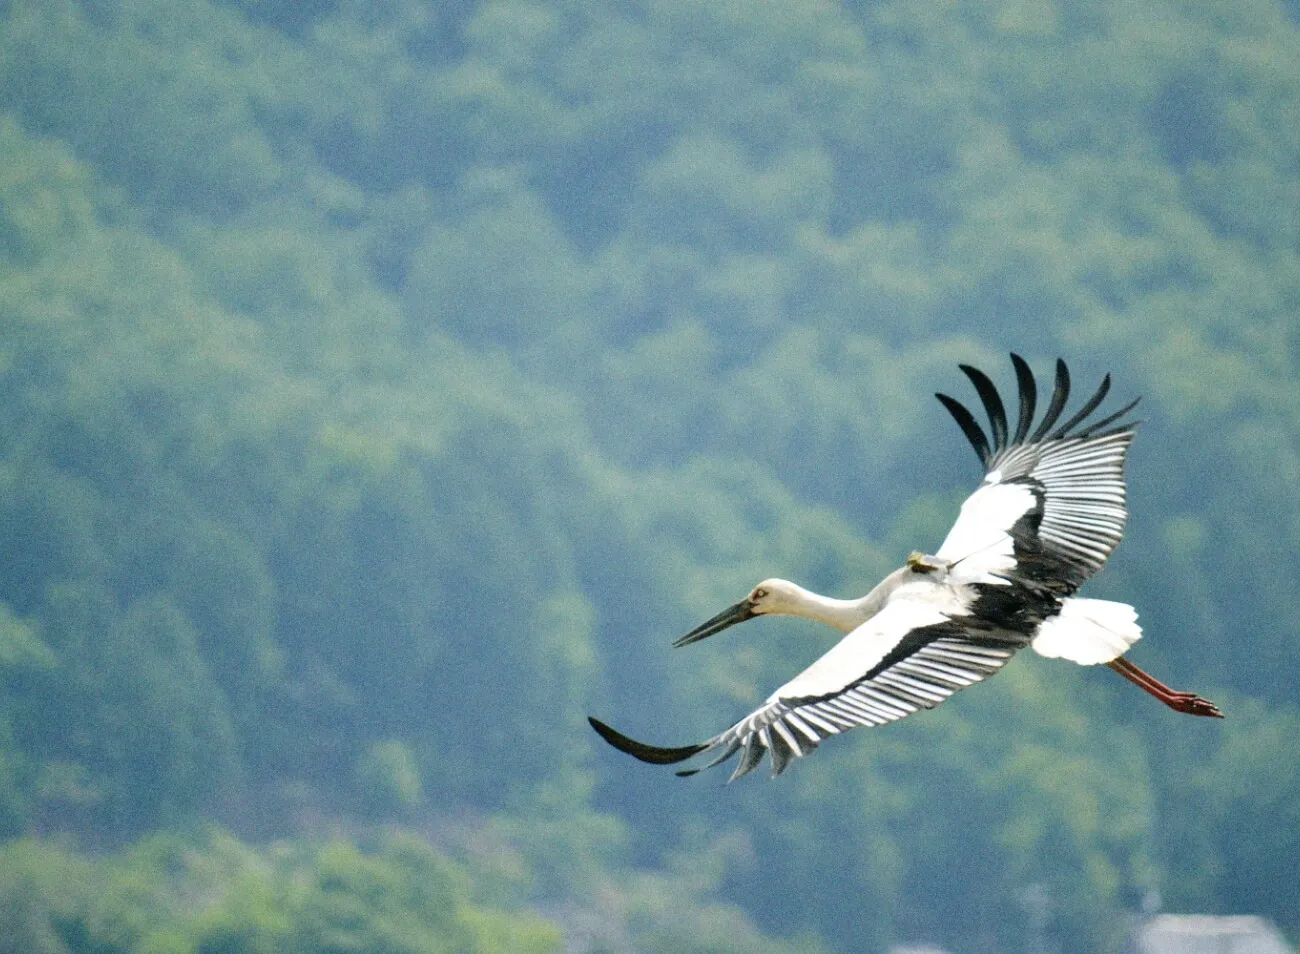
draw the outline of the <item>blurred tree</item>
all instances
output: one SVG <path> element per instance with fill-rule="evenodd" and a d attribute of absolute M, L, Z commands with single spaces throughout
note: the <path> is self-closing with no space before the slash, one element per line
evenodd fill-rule
<path fill-rule="evenodd" d="M 1052 900 L 1047 929 L 1063 950 L 1105 950 L 1115 915 L 1150 887 L 1212 910 L 1256 904 L 1297 931 L 1285 842 L 1274 830 L 1298 805 L 1275 726 L 1289 727 L 1297 467 L 1297 32 L 1292 10 L 1268 0 L 1184 4 L 1013 0 L 966 8 L 923 0 L 615 5 L 583 3 L 53 2 L 0 4 L 0 833 L 68 831 L 101 844 L 216 817 L 271 836 L 389 799 L 408 823 L 499 845 L 469 865 L 520 870 L 505 898 L 601 918 L 608 947 L 782 950 L 874 946 L 929 936 L 957 949 L 1004 950 L 1023 942 L 1023 888 L 1039 883 Z M 1133 651 L 1174 681 L 1238 694 L 1225 728 L 1174 722 L 1091 673 L 1026 663 L 928 717 L 836 746 L 783 781 L 716 794 L 593 756 L 582 714 L 599 705 L 661 734 L 712 732 L 827 645 L 811 628 L 771 621 L 695 653 L 667 653 L 668 640 L 774 572 L 844 596 L 863 591 L 912 549 L 936 545 L 977 473 L 929 391 L 965 388 L 955 362 L 1005 369 L 1010 347 L 1045 371 L 1063 353 L 1082 383 L 1113 370 L 1120 392 L 1146 394 L 1147 423 L 1133 454 L 1130 536 L 1094 592 L 1138 603 L 1149 638 Z M 448 923 L 411 879 L 460 890 L 407 848 L 200 846 L 215 901 L 195 920 L 148 920 L 166 873 L 197 870 L 165 837 L 103 867 L 42 843 L 11 844 L 14 930 L 27 949 L 278 950 L 337 942 L 400 948 L 557 946 L 553 928 L 470 906 Z M 40 869 L 83 878 L 91 895 L 62 890 Z M 91 916 L 93 894 L 132 917 Z"/>

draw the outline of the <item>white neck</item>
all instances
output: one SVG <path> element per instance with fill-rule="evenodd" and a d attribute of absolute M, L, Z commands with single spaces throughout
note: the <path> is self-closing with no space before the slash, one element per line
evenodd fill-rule
<path fill-rule="evenodd" d="M 907 566 L 890 574 L 866 595 L 855 600 L 843 600 L 821 595 L 792 584 L 791 591 L 780 611 L 820 622 L 845 632 L 856 628 L 879 611 L 888 597 L 912 572 Z"/>

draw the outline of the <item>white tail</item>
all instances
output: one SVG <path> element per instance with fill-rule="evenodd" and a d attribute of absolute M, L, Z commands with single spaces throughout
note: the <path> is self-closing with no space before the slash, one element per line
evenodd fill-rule
<path fill-rule="evenodd" d="M 1137 622 L 1137 612 L 1132 606 L 1112 601 L 1082 598 L 1067 598 L 1063 602 L 1060 614 L 1042 622 L 1031 645 L 1040 655 L 1051 658 L 1062 658 L 1084 665 L 1107 663 L 1120 656 L 1141 638 L 1142 632 Z"/>

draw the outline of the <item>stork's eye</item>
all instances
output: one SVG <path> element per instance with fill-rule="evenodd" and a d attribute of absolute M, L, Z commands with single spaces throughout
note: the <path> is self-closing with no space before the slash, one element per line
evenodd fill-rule
<path fill-rule="evenodd" d="M 758 588 L 752 593 L 751 599 L 756 600 L 765 599 L 768 595 L 768 590 L 764 588 Z"/>

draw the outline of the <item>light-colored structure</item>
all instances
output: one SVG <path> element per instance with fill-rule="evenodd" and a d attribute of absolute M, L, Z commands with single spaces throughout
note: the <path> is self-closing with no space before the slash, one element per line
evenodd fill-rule
<path fill-rule="evenodd" d="M 1262 917 L 1241 915 L 1230 916 L 1161 914 L 1140 922 L 1120 954 L 1296 954 L 1272 922 Z"/>

